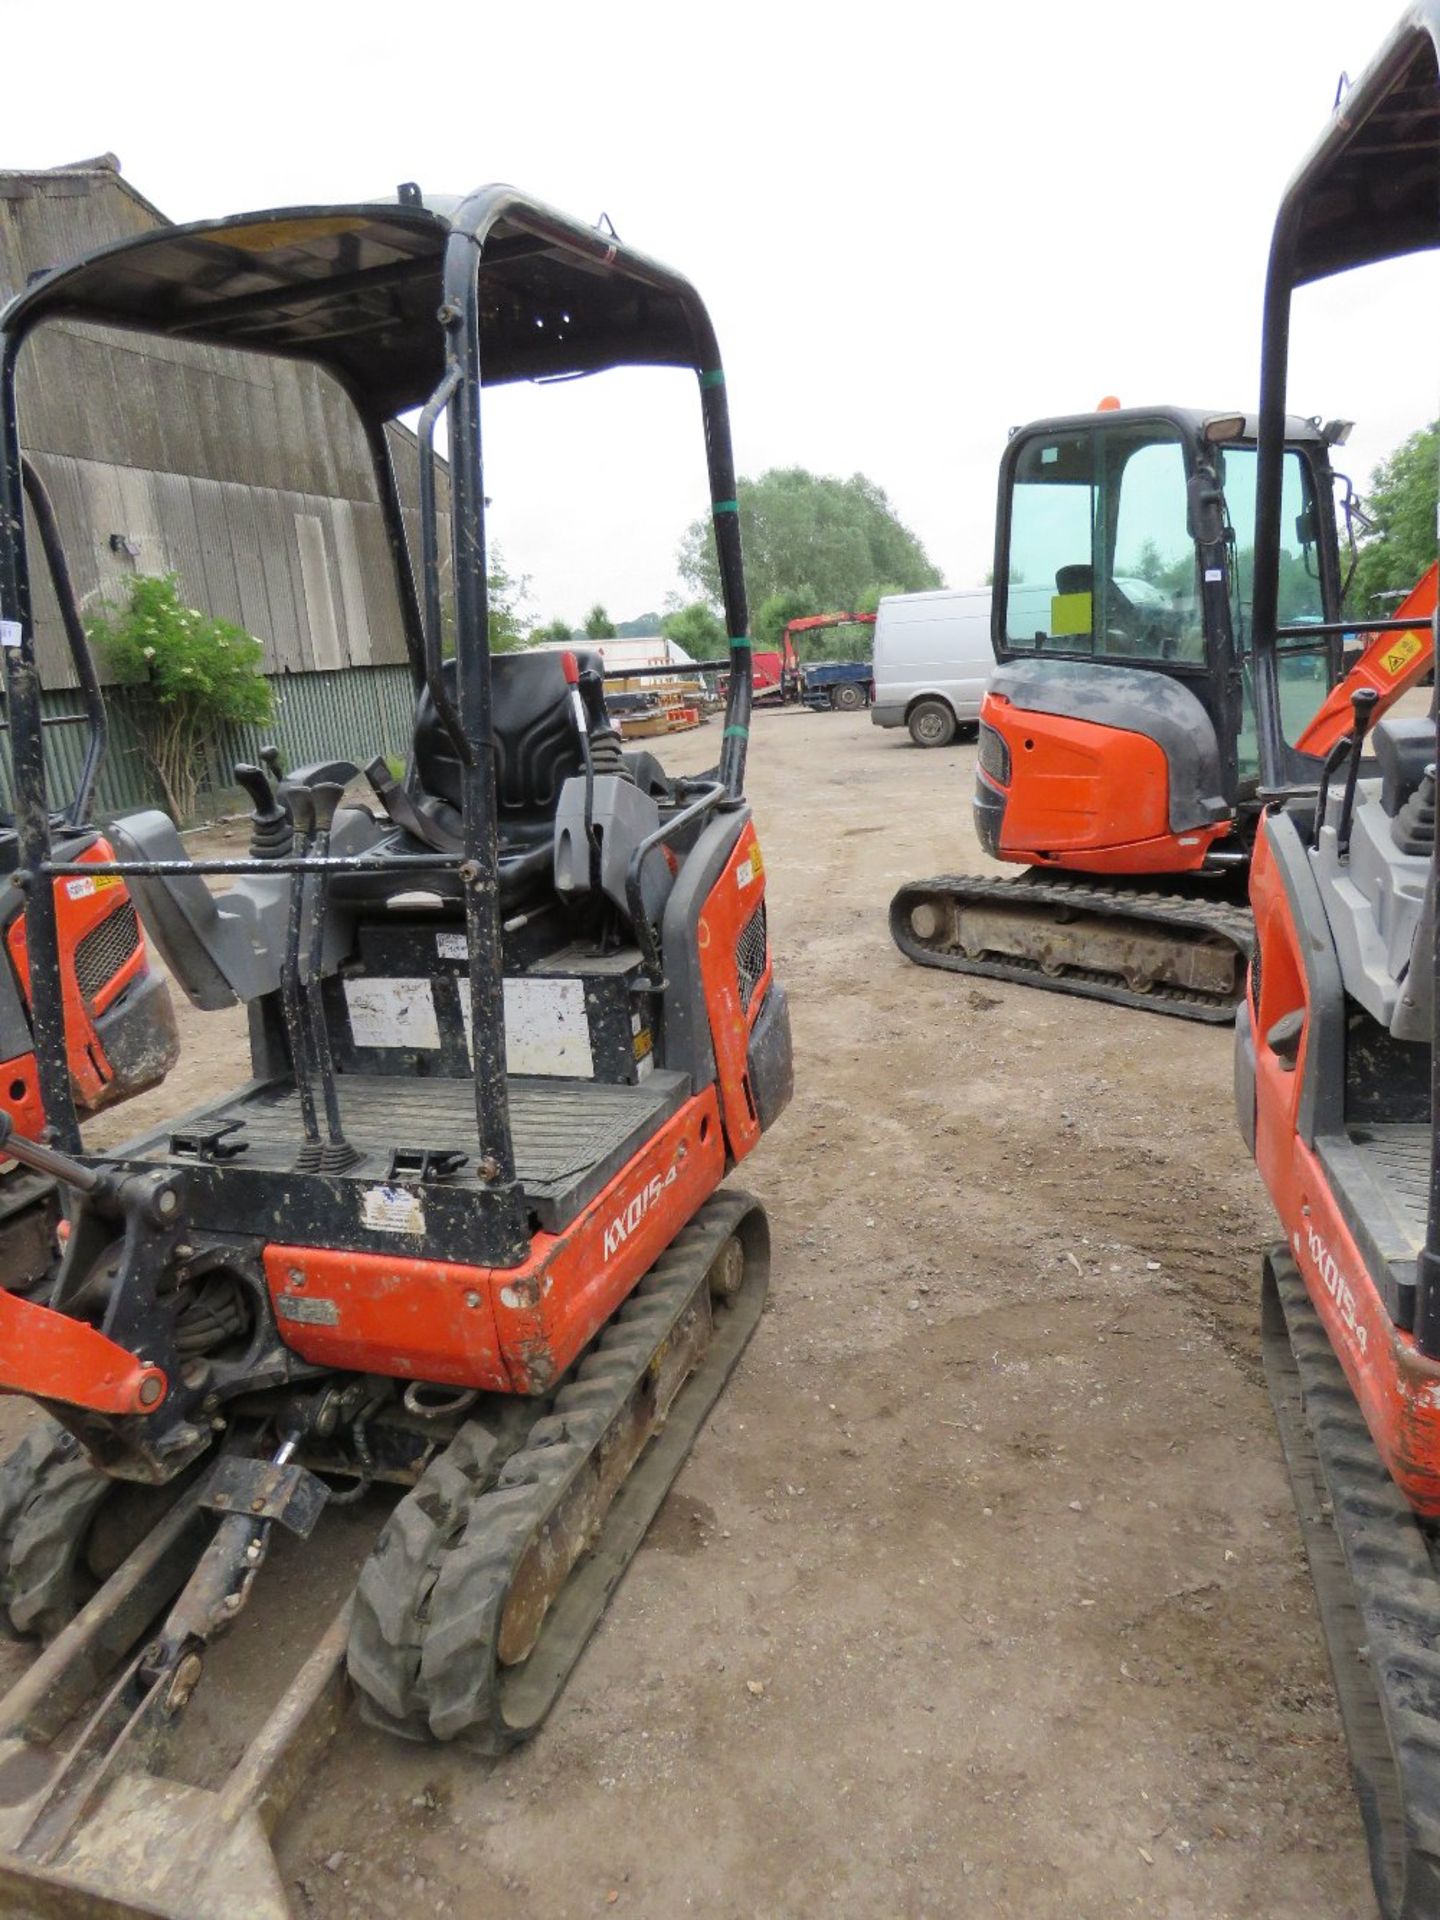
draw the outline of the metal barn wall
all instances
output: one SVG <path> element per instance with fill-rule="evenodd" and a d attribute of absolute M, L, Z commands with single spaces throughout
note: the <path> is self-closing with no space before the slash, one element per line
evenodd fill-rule
<path fill-rule="evenodd" d="M 135 574 L 175 571 L 188 603 L 243 626 L 261 640 L 271 675 L 401 665 L 406 657 L 397 593 L 365 437 L 354 408 L 336 381 L 304 363 L 62 321 L 42 329 L 23 350 L 17 381 L 22 443 L 52 495 L 83 612 L 120 595 Z M 0 303 L 22 287 L 30 276 L 110 241 L 155 229 L 165 218 L 121 178 L 113 155 L 68 168 L 35 172 L 0 171 Z M 36 566 L 36 641 L 44 683 L 53 690 L 77 684 L 48 579 Z M 418 497 L 414 437 L 396 424 L 387 435 L 403 500 Z"/>
<path fill-rule="evenodd" d="M 349 758 L 362 768 L 377 755 L 406 760 L 410 747 L 415 693 L 407 667 L 383 667 L 271 677 L 275 696 L 274 719 L 266 728 L 232 729 L 210 757 L 206 785 L 213 794 L 233 789 L 233 767 L 237 761 L 257 762 L 260 746 L 272 741 L 279 746 L 288 769 L 325 759 Z M 109 727 L 108 749 L 97 790 L 95 815 L 102 822 L 122 813 L 164 803 L 158 786 L 140 751 L 134 724 L 136 690 L 112 685 L 105 694 Z M 84 758 L 86 728 L 64 722 L 82 711 L 78 692 L 52 690 L 44 694 L 46 763 L 51 805 L 60 805 L 72 793 Z M 0 804 L 9 808 L 8 754 L 0 754 Z"/>
<path fill-rule="evenodd" d="M 42 330 L 24 349 L 19 378 L 22 441 L 53 500 L 83 614 L 120 598 L 135 575 L 176 572 L 187 603 L 240 625 L 260 639 L 276 699 L 272 726 L 224 739 L 211 757 L 205 785 L 213 792 L 232 788 L 231 766 L 274 738 L 291 767 L 326 758 L 406 757 L 413 701 L 396 584 L 364 434 L 348 398 L 331 378 L 299 362 L 60 322 Z M 164 216 L 122 179 L 112 155 L 65 169 L 0 172 L 0 303 L 32 275 L 106 243 L 165 225 Z M 47 571 L 33 567 L 37 648 L 46 692 L 46 751 L 53 798 L 71 792 L 85 750 L 84 728 L 62 723 L 81 707 Z M 107 685 L 110 744 L 96 799 L 101 817 L 158 802 L 160 795 L 135 738 L 136 689 Z M 413 434 L 393 423 L 386 435 L 402 500 L 418 498 L 418 454 Z M 441 550 L 448 560 L 449 518 L 442 513 Z M 417 516 L 412 506 L 405 515 L 413 551 Z"/>

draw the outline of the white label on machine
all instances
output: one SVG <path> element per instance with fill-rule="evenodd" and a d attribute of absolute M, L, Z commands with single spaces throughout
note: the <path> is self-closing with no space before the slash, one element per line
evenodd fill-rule
<path fill-rule="evenodd" d="M 1221 568 L 1208 568 L 1204 570 L 1205 583 L 1218 583 L 1222 581 L 1224 576 Z"/>
<path fill-rule="evenodd" d="M 506 1062 L 509 1073 L 590 1079 L 594 1077 L 594 1064 L 582 978 L 534 978 L 521 976 L 504 979 Z M 462 994 L 462 1010 L 468 1046 L 470 1040 L 472 1013 L 470 996 Z"/>
<path fill-rule="evenodd" d="M 507 1067 L 511 1073 L 593 1078 L 594 1068 L 583 979 L 513 977 L 504 979 Z"/>
<path fill-rule="evenodd" d="M 412 1235 L 423 1235 L 425 1231 L 425 1217 L 422 1202 L 417 1195 L 402 1187 L 382 1185 L 364 1190 L 361 1199 L 361 1221 L 363 1226 L 371 1231 Z"/>
<path fill-rule="evenodd" d="M 752 882 L 755 876 L 753 862 L 749 858 L 737 867 L 736 872 L 737 886 L 742 889 L 748 887 Z"/>
<path fill-rule="evenodd" d="M 0 647 L 18 649 L 22 646 L 22 629 L 19 622 L 4 620 L 0 620 Z"/>
<path fill-rule="evenodd" d="M 468 960 L 468 947 L 465 932 L 441 931 L 436 934 L 437 955 L 440 959 L 453 960 Z"/>
<path fill-rule="evenodd" d="M 409 1048 L 434 1051 L 440 1048 L 440 1035 L 432 985 L 428 979 L 367 977 L 344 982 L 352 1037 L 357 1048 Z"/>

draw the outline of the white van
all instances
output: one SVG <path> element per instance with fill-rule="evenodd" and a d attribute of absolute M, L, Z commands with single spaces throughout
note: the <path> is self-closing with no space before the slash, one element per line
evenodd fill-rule
<path fill-rule="evenodd" d="M 995 664 L 990 637 L 991 589 L 945 589 L 881 598 L 873 642 L 873 724 L 884 727 L 907 726 L 916 746 L 937 747 L 951 743 L 959 727 L 977 722 L 982 698 Z"/>

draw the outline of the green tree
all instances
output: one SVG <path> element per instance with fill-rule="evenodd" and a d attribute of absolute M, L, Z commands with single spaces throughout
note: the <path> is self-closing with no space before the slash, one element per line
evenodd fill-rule
<path fill-rule="evenodd" d="M 594 640 L 612 639 L 616 637 L 616 628 L 603 605 L 597 602 L 592 608 L 586 618 L 584 631 L 587 637 Z"/>
<path fill-rule="evenodd" d="M 570 621 L 557 617 L 544 626 L 537 626 L 532 632 L 530 638 L 532 642 L 554 642 L 564 644 L 569 642 L 575 637 Z"/>
<path fill-rule="evenodd" d="M 1391 609 L 1394 599 L 1410 589 L 1436 556 L 1437 495 L 1440 489 L 1440 419 L 1414 432 L 1373 470 L 1365 509 L 1374 529 L 1361 538 L 1357 566 L 1347 594 L 1347 610 L 1354 615 L 1385 616 Z"/>
<path fill-rule="evenodd" d="M 491 654 L 512 650 L 524 644 L 527 637 L 523 607 L 529 591 L 530 577 L 510 575 L 499 546 L 492 543 L 489 556 L 490 566 L 487 578 L 489 611 L 488 629 Z"/>
<path fill-rule="evenodd" d="M 658 612 L 651 611 L 641 614 L 630 620 L 618 622 L 616 627 L 617 637 L 626 638 L 658 636 L 663 632 L 662 617 Z"/>
<path fill-rule="evenodd" d="M 709 605 L 703 601 L 698 601 L 666 613 L 660 621 L 660 632 L 679 646 L 693 659 L 719 658 L 726 652 L 727 642 L 723 623 Z"/>
<path fill-rule="evenodd" d="M 237 626 L 184 605 L 175 574 L 134 577 L 120 602 L 104 602 L 87 622 L 87 635 L 120 682 L 142 690 L 134 716 L 141 752 L 157 777 L 173 817 L 182 824 L 193 816 L 207 757 L 227 726 L 264 723 L 272 713 L 272 688 L 263 675 L 262 642 Z"/>
<path fill-rule="evenodd" d="M 761 602 L 752 617 L 752 640 L 758 649 L 774 651 L 780 648 L 784 629 L 790 621 L 825 611 L 813 586 L 806 584 L 783 589 L 771 594 Z"/>
<path fill-rule="evenodd" d="M 817 610 L 849 609 L 864 590 L 879 580 L 895 582 L 904 592 L 939 587 L 943 581 L 916 536 L 898 519 L 883 490 L 861 473 L 842 480 L 789 467 L 738 482 L 739 517 L 749 601 L 756 608 L 775 595 L 809 582 L 821 604 Z M 721 597 L 719 571 L 710 517 L 694 522 L 682 538 L 678 559 L 679 574 L 702 596 L 718 605 Z"/>

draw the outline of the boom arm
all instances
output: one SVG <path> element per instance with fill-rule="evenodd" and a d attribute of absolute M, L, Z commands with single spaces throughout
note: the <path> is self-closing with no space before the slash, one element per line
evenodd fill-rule
<path fill-rule="evenodd" d="M 1415 618 L 1416 628 L 1410 632 L 1387 631 L 1374 634 L 1359 659 L 1331 691 L 1297 741 L 1297 751 L 1322 759 L 1355 724 L 1351 698 L 1360 687 L 1372 688 L 1379 696 L 1371 723 L 1380 718 L 1398 698 L 1416 684 L 1434 664 L 1434 645 L 1431 624 L 1437 601 L 1437 573 L 1440 563 L 1432 563 L 1396 610 L 1396 618 Z"/>

